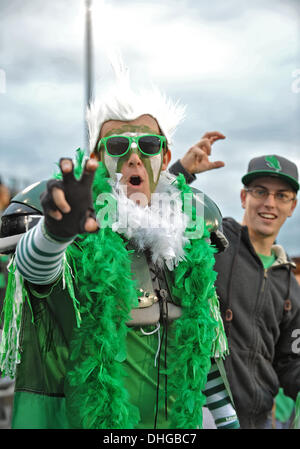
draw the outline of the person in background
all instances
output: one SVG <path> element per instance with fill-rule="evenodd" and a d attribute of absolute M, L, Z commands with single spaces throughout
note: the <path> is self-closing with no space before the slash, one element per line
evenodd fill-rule
<path fill-rule="evenodd" d="M 218 274 L 216 285 L 230 350 L 230 356 L 225 359 L 225 366 L 238 416 L 242 428 L 271 428 L 273 404 L 280 385 L 289 398 L 295 401 L 300 390 L 300 353 L 297 351 L 295 329 L 300 329 L 300 288 L 292 271 L 294 264 L 287 256 L 284 248 L 276 243 L 277 235 L 287 219 L 292 216 L 297 204 L 297 194 L 299 187 L 297 166 L 291 161 L 283 157 L 275 155 L 264 155 L 253 159 L 249 162 L 248 170 L 241 179 L 244 185 L 241 191 L 240 200 L 245 213 L 241 224 L 232 218 L 223 218 L 223 231 L 230 244 L 227 250 L 217 255 L 215 269 Z M 193 182 L 196 174 L 215 167 L 209 161 L 213 133 L 207 133 L 208 146 L 195 145 L 185 154 L 183 158 L 170 167 L 170 172 L 175 174 L 184 173 L 188 182 Z M 299 398 L 296 404 L 296 414 L 299 414 Z M 218 167 L 223 167 L 222 162 L 218 162 Z"/>
<path fill-rule="evenodd" d="M 0 217 L 2 213 L 5 210 L 8 205 L 10 201 L 11 196 L 9 188 L 2 182 L 1 177 L 0 180 Z"/>
<path fill-rule="evenodd" d="M 7 279 L 7 265 L 9 261 L 8 255 L 0 253 L 0 316 L 1 316 L 6 287 Z M 11 196 L 10 191 L 7 186 L 3 183 L 0 178 L 0 219 L 1 221 L 1 216 L 3 212 L 9 204 Z M 1 321 L 0 326 L 1 328 Z"/>

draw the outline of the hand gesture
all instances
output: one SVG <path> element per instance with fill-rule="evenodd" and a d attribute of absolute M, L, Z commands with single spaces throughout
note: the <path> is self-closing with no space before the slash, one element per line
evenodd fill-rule
<path fill-rule="evenodd" d="M 210 161 L 209 157 L 211 154 L 211 147 L 214 142 L 221 139 L 225 139 L 225 136 L 221 133 L 217 131 L 212 131 L 204 134 L 199 142 L 192 146 L 183 157 L 180 161 L 182 165 L 186 170 L 192 174 L 194 174 L 206 171 L 223 167 L 225 165 L 223 161 Z"/>
<path fill-rule="evenodd" d="M 44 212 L 46 229 L 55 237 L 67 238 L 71 238 L 81 233 L 88 232 L 95 232 L 98 228 L 96 221 L 93 207 L 92 194 L 91 188 L 95 172 L 98 166 L 98 162 L 94 159 L 90 159 L 86 162 L 84 170 L 80 180 L 77 180 L 74 175 L 74 168 L 72 160 L 67 158 L 62 158 L 59 163 L 62 174 L 62 180 L 57 180 L 53 179 L 47 182 L 47 189 L 41 196 L 41 202 Z"/>

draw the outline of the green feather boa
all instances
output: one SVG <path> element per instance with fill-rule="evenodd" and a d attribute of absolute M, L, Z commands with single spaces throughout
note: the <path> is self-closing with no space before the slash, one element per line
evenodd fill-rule
<path fill-rule="evenodd" d="M 66 396 L 70 422 L 73 427 L 101 429 L 115 428 L 135 428 L 139 419 L 139 412 L 130 402 L 128 394 L 123 382 L 124 371 L 121 363 L 126 359 L 126 336 L 128 329 L 125 323 L 129 318 L 130 309 L 137 306 L 138 295 L 135 284 L 131 277 L 130 255 L 121 236 L 107 227 L 95 234 L 81 235 L 78 247 L 71 245 L 68 250 L 68 257 L 72 259 L 75 267 L 75 278 L 80 290 L 80 297 L 85 299 L 80 308 L 81 324 L 74 332 L 74 336 L 71 346 L 71 363 L 67 378 Z M 185 260 L 174 269 L 175 283 L 173 293 L 181 299 L 182 315 L 175 323 L 175 337 L 169 345 L 168 354 L 168 390 L 176 399 L 170 415 L 170 428 L 194 428 L 201 427 L 202 419 L 202 407 L 206 401 L 202 391 L 205 386 L 213 352 L 213 342 L 216 338 L 216 331 L 218 324 L 211 312 L 210 298 L 215 297 L 214 283 L 216 275 L 213 270 L 215 250 L 206 242 L 209 234 L 206 229 L 201 239 L 191 239 L 185 250 Z M 97 214 L 100 207 L 96 202 L 97 194 L 111 190 L 104 167 L 99 163 L 93 186 L 93 191 Z M 183 194 L 191 191 L 181 175 L 178 179 L 178 187 Z"/>

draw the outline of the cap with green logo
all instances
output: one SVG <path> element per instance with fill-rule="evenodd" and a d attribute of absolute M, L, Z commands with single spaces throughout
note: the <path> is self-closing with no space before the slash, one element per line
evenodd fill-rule
<path fill-rule="evenodd" d="M 288 183 L 296 192 L 299 190 L 298 171 L 296 164 L 285 158 L 280 156 L 274 155 L 267 155 L 263 156 L 254 158 L 249 162 L 247 174 L 242 177 L 243 184 L 247 186 L 253 180 L 259 177 L 266 176 L 278 177 Z"/>

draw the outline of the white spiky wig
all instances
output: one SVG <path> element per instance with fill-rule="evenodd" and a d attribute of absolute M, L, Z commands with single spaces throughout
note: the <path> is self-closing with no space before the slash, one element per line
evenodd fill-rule
<path fill-rule="evenodd" d="M 153 86 L 148 90 L 133 91 L 130 85 L 128 69 L 121 63 L 112 66 L 116 77 L 116 82 L 104 95 L 91 103 L 87 111 L 87 121 L 89 132 L 89 142 L 90 152 L 93 152 L 97 143 L 102 125 L 109 120 L 131 121 L 145 114 L 150 115 L 155 118 L 162 132 L 167 139 L 168 146 L 172 144 L 172 139 L 177 126 L 185 118 L 185 106 L 181 105 L 178 101 L 174 103 L 171 99 L 167 98 L 157 87 Z"/>

